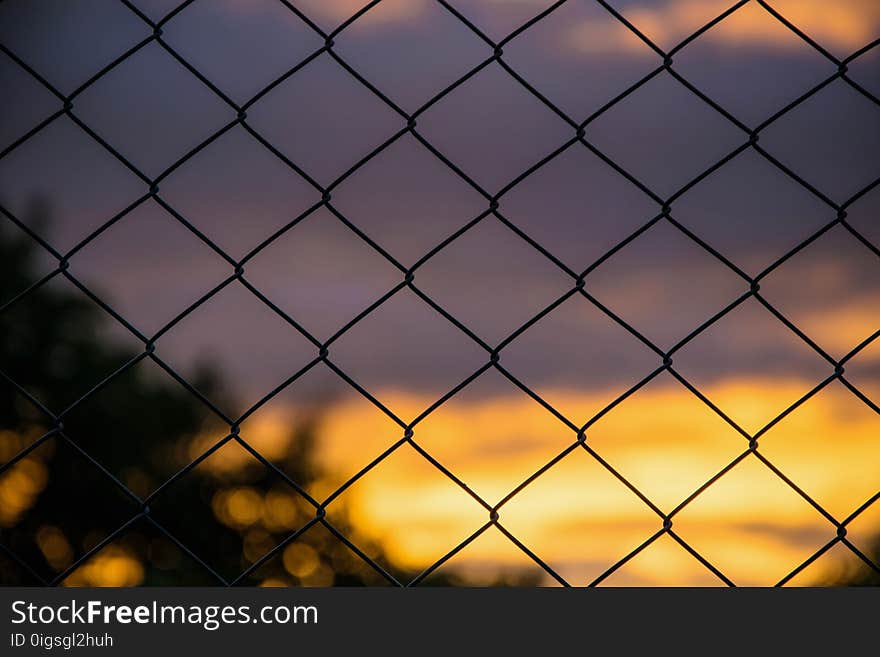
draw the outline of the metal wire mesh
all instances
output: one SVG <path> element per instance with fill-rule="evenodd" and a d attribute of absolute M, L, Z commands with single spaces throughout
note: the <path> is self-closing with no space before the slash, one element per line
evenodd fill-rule
<path fill-rule="evenodd" d="M 571 0 L 559 0 L 499 40 L 492 38 L 446 0 L 435 2 L 492 49 L 492 54 L 411 113 L 402 109 L 333 48 L 335 40 L 382 1 L 373 0 L 328 33 L 290 1 L 277 0 L 323 40 L 323 45 L 243 104 L 237 104 L 163 39 L 163 28 L 195 1 L 187 0 L 156 22 L 129 0 L 119 1 L 152 29 L 152 34 L 135 44 L 68 95 L 63 94 L 18 54 L 0 43 L 3 54 L 50 92 L 59 101 L 57 110 L 0 152 L 1 160 L 61 117 L 67 117 L 143 182 L 144 193 L 66 253 L 55 249 L 4 206 L 0 212 L 57 261 L 55 269 L 3 305 L 1 313 L 58 275 L 66 278 L 141 342 L 142 352 L 64 409 L 50 409 L 5 373 L 0 375 L 47 418 L 54 428 L 1 467 L 1 474 L 50 438 L 64 440 L 140 506 L 140 511 L 46 584 L 57 584 L 140 520 L 149 522 L 225 585 L 236 585 L 316 524 L 323 525 L 379 574 L 395 585 L 417 585 L 488 529 L 495 527 L 560 585 L 571 584 L 504 526 L 504 505 L 572 452 L 583 450 L 622 483 L 658 516 L 656 532 L 590 583 L 596 586 L 657 540 L 667 534 L 727 586 L 735 583 L 675 532 L 675 516 L 745 458 L 757 460 L 822 515 L 837 535 L 778 582 L 783 585 L 836 545 L 842 544 L 873 570 L 880 573 L 880 567 L 847 538 L 847 527 L 880 497 L 880 491 L 846 517 L 835 517 L 760 452 L 758 441 L 780 421 L 836 380 L 876 414 L 879 407 L 847 379 L 844 366 L 880 336 L 879 330 L 839 359 L 833 358 L 761 295 L 761 280 L 833 228 L 840 225 L 879 258 L 880 250 L 847 221 L 847 208 L 880 184 L 879 178 L 845 200 L 832 200 L 761 146 L 761 133 L 833 82 L 839 79 L 877 106 L 880 100 L 848 75 L 848 66 L 879 45 L 880 39 L 839 60 L 764 0 L 740 0 L 669 50 L 662 49 L 605 0 L 592 0 L 655 53 L 657 64 L 653 70 L 584 119 L 569 116 L 505 61 L 504 48 Z M 230 428 L 227 435 L 143 499 L 65 434 L 64 417 L 143 359 L 152 359 Z M 152 516 L 149 506 L 171 485 L 228 442 L 237 443 L 306 499 L 315 511 L 312 519 L 233 579 L 225 579 Z M 411 581 L 399 581 L 329 522 L 325 508 L 351 485 L 404 445 L 410 445 L 429 463 L 485 509 L 486 523 Z M 71 257 L 148 199 L 152 199 L 225 260 L 231 271 L 227 278 L 151 336 L 142 333 L 68 270 Z M 743 452 L 668 512 L 661 509 L 590 445 L 590 429 L 601 417 L 665 371 L 743 437 Z M 239 430 L 242 422 L 278 394 L 321 363 L 400 426 L 401 438 L 329 496 L 318 500 L 253 447 Z M 314 359 L 238 417 L 229 417 L 165 361 L 155 344 L 160 337 L 223 288 L 240 284 L 302 335 L 315 347 Z M 236 117 L 155 177 L 147 176 L 76 114 L 78 96 L 147 45 L 155 42 L 236 113 Z M 419 423 L 490 368 L 500 373 L 571 431 L 571 444 L 497 502 L 484 499 L 419 444 Z M 160 187 L 180 166 L 237 125 L 245 129 L 253 139 L 314 187 L 318 201 L 239 260 L 226 253 L 163 198 Z M 757 432 L 748 433 L 674 368 L 674 357 L 679 350 L 750 298 L 754 299 L 827 363 L 827 376 Z M 410 422 L 402 420 L 332 360 L 332 344 L 403 289 L 410 291 L 485 351 L 485 363 Z M 325 341 L 319 340 L 248 281 L 247 266 L 252 257 L 322 207 L 400 272 L 400 282 Z M 663 350 L 594 297 L 588 288 L 591 271 L 660 221 L 671 225 L 741 279 L 746 290 L 669 349 Z M 580 296 L 654 352 L 657 367 L 582 425 L 574 423 L 504 367 L 503 351 L 527 329 L 571 297 Z M 586 148 L 661 207 L 658 214 L 583 271 L 574 271 L 504 216 L 499 201 L 515 187 L 568 149 Z M 674 218 L 676 200 L 746 150 L 755 152 L 827 206 L 830 221 L 755 276 L 750 276 Z M 248 123 L 248 111 L 273 89 L 326 52 L 339 67 L 399 116 L 400 129 L 328 185 L 323 186 Z M 485 210 L 427 252 L 412 267 L 406 267 L 362 231 L 333 204 L 334 189 L 407 134 L 485 199 Z M 570 278 L 570 289 L 497 344 L 489 344 L 417 286 L 418 269 L 480 222 L 498 221 Z M 836 67 L 834 73 L 756 125 L 746 125 L 687 79 L 674 66 L 675 56 L 719 23 L 749 4 L 757 6 Z M 497 190 L 485 189 L 419 132 L 419 117 L 482 70 L 492 66 L 499 68 L 570 127 L 571 138 Z M 590 142 L 591 125 L 657 76 L 667 72 L 678 84 L 741 132 L 741 144 L 669 196 L 661 196 Z M 27 569 L 27 564 L 4 545 L 3 550 Z"/>

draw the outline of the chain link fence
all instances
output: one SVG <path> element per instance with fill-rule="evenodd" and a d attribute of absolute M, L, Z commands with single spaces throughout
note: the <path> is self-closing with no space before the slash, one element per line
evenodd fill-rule
<path fill-rule="evenodd" d="M 880 336 L 880 329 L 837 360 L 762 296 L 761 281 L 834 227 L 842 227 L 879 258 L 879 249 L 847 221 L 847 209 L 880 184 L 880 178 L 846 199 L 831 199 L 762 146 L 762 133 L 832 83 L 840 80 L 876 106 L 880 100 L 847 74 L 850 65 L 880 45 L 879 39 L 840 60 L 764 0 L 740 0 L 669 50 L 662 49 L 608 1 L 591 0 L 656 54 L 656 68 L 586 118 L 567 115 L 506 61 L 504 48 L 567 3 L 587 0 L 559 0 L 499 40 L 495 40 L 446 0 L 435 2 L 490 48 L 492 53 L 413 112 L 406 112 L 358 71 L 358 61 L 348 61 L 334 49 L 335 40 L 383 1 L 373 0 L 328 33 L 292 2 L 277 0 L 322 39 L 323 45 L 243 104 L 236 103 L 163 39 L 163 29 L 195 1 L 184 2 L 155 22 L 131 0 L 119 1 L 153 31 L 69 94 L 62 93 L 25 59 L 2 43 L 2 53 L 57 98 L 57 110 L 0 152 L 0 160 L 65 116 L 143 182 L 143 194 L 67 252 L 59 251 L 5 207 L 0 207 L 5 219 L 25 233 L 56 261 L 55 269 L 5 302 L 0 311 L 5 312 L 57 276 L 67 279 L 142 343 L 142 352 L 66 408 L 50 408 L 3 371 L 1 377 L 44 416 L 51 429 L 0 467 L 0 476 L 48 440 L 62 440 L 96 467 L 141 510 L 49 581 L 36 573 L 26 561 L 4 544 L 0 549 L 47 585 L 58 584 L 137 522 L 148 521 L 224 585 L 238 584 L 310 529 L 321 524 L 383 578 L 396 585 L 417 585 L 493 526 L 557 583 L 572 585 L 504 526 L 504 507 L 524 489 L 573 452 L 585 452 L 638 497 L 656 516 L 656 532 L 590 583 L 599 584 L 665 534 L 674 540 L 716 577 L 719 584 L 734 585 L 730 578 L 675 531 L 676 515 L 744 459 L 756 460 L 827 519 L 831 539 L 778 583 L 785 584 L 835 546 L 844 545 L 869 568 L 880 574 L 880 566 L 847 538 L 847 527 L 880 497 L 880 491 L 845 517 L 834 516 L 760 452 L 759 443 L 780 421 L 833 382 L 839 382 L 876 414 L 879 407 L 846 378 L 846 364 Z M 65 433 L 65 417 L 145 358 L 154 361 L 228 428 L 228 434 L 145 497 L 139 496 Z M 305 499 L 313 510 L 312 518 L 233 579 L 220 575 L 151 513 L 151 506 L 173 485 L 225 444 L 237 443 Z M 417 577 L 403 582 L 366 553 L 328 519 L 326 507 L 379 463 L 406 444 L 486 510 L 485 524 Z M 71 258 L 110 227 L 151 198 L 229 264 L 229 276 L 156 333 L 144 334 L 68 270 Z M 590 427 L 612 409 L 665 371 L 742 436 L 742 453 L 671 510 L 663 510 L 591 446 Z M 251 445 L 239 425 L 287 387 L 318 366 L 325 366 L 399 426 L 400 438 L 328 497 L 318 499 Z M 314 347 L 314 359 L 238 417 L 230 417 L 165 361 L 157 340 L 225 287 L 241 285 L 308 340 Z M 144 173 L 77 114 L 77 97 L 133 55 L 155 42 L 235 113 L 235 118 L 154 178 Z M 499 500 L 484 499 L 419 443 L 419 424 L 448 400 L 493 368 L 570 430 L 571 444 Z M 161 186 L 183 164 L 235 126 L 240 126 L 259 144 L 314 187 L 316 202 L 239 260 L 226 253 L 163 198 Z M 755 300 L 827 363 L 827 376 L 757 432 L 747 432 L 675 368 L 675 353 L 750 298 Z M 485 363 L 410 422 L 404 421 L 333 361 L 333 343 L 399 292 L 408 288 L 437 313 L 437 321 L 450 323 L 485 351 Z M 573 422 L 504 367 L 504 350 L 521 334 L 568 299 L 579 295 L 656 354 L 656 368 L 584 424 Z M 247 272 L 250 260 L 297 224 L 323 207 L 399 272 L 398 284 L 322 342 L 249 282 Z M 663 222 L 675 228 L 741 279 L 745 291 L 667 350 L 658 346 L 590 294 L 590 273 L 652 226 Z M 509 192 L 568 149 L 587 149 L 644 193 L 660 209 L 654 217 L 583 271 L 574 271 L 503 215 L 500 202 Z M 407 134 L 485 199 L 485 209 L 407 268 L 334 206 L 333 190 Z M 828 222 L 757 275 L 750 276 L 675 218 L 676 200 L 745 151 L 755 152 L 826 206 Z M 328 185 L 322 185 L 248 123 L 248 112 L 272 90 L 324 54 L 399 117 L 399 129 Z M 486 342 L 418 286 L 418 271 L 422 266 L 480 222 L 499 222 L 570 278 L 570 289 L 496 345 Z M 834 73 L 756 125 L 745 124 L 675 69 L 676 55 L 746 5 L 759 7 L 836 68 Z M 570 138 L 499 189 L 485 189 L 419 131 L 419 118 L 486 67 L 497 67 L 570 127 Z M 741 144 L 669 196 L 659 194 L 591 142 L 592 125 L 653 79 L 665 73 L 741 133 Z"/>

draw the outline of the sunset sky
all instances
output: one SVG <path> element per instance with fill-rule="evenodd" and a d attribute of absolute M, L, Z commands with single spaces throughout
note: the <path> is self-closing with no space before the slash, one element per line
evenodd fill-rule
<path fill-rule="evenodd" d="M 585 139 L 643 185 L 641 189 L 580 143 L 574 143 L 511 189 L 507 184 L 575 137 L 573 128 L 494 62 L 417 116 L 416 131 L 477 184 L 469 185 L 408 132 L 332 188 L 331 209 L 319 207 L 262 249 L 265 239 L 321 201 L 321 192 L 237 124 L 158 183 L 158 197 L 205 235 L 215 251 L 149 196 L 70 258 L 70 271 L 144 334 L 150 337 L 235 270 L 216 250 L 244 262 L 244 279 L 322 342 L 404 280 L 404 271 L 498 200 L 498 208 L 415 269 L 413 284 L 492 348 L 504 343 L 498 364 L 552 407 L 549 411 L 492 367 L 414 426 L 414 441 L 492 506 L 577 440 L 576 428 L 589 423 L 585 442 L 606 464 L 578 446 L 499 509 L 501 525 L 569 582 L 587 584 L 663 528 L 662 518 L 612 475 L 607 464 L 667 514 L 748 449 L 748 439 L 666 371 L 605 414 L 603 409 L 663 364 L 663 358 L 608 316 L 611 312 L 664 352 L 750 290 L 749 277 L 761 275 L 760 294 L 832 359 L 841 359 L 880 330 L 880 167 L 880 106 L 840 78 L 760 132 L 760 145 L 813 191 L 749 148 L 680 196 L 687 184 L 750 138 L 664 70 L 587 125 Z M 673 531 L 738 585 L 773 585 L 836 536 L 834 525 L 752 454 L 673 517 Z M 880 490 L 880 341 L 875 339 L 846 362 L 845 377 L 866 399 L 833 380 L 761 437 L 759 453 L 840 522 Z M 834 373 L 834 365 L 751 297 L 672 354 L 674 370 L 745 432 L 753 435 Z M 151 180 L 236 118 L 236 112 L 153 41 L 73 98 L 74 114 Z M 406 425 L 488 362 L 487 351 L 405 287 L 329 345 L 329 359 Z M 407 124 L 324 52 L 247 108 L 246 125 L 325 187 Z M 52 224 L 30 226 L 62 254 L 148 192 L 148 186 L 64 115 L 0 159 L 0 203 L 5 214 L 32 222 L 34 198 L 48 200 Z M 503 61 L 574 122 L 581 122 L 664 62 L 597 1 L 570 0 L 504 45 Z M 673 55 L 674 70 L 751 130 L 838 69 L 753 0 Z M 413 112 L 493 53 L 489 46 L 434 0 L 384 0 L 334 38 L 334 51 L 406 113 Z M 206 360 L 220 367 L 237 402 L 222 411 L 235 418 L 317 356 L 317 348 L 239 282 L 233 281 L 156 340 L 157 354 L 184 375 Z M 322 38 L 276 0 L 197 0 L 163 26 L 163 39 L 235 103 L 245 103 L 324 44 Z M 342 493 L 358 525 L 401 563 L 419 571 L 441 558 L 488 521 L 488 512 L 407 443 Z M 404 435 L 398 423 L 320 363 L 246 419 L 241 436 L 269 457 L 287 450 L 288 428 L 319 408 L 319 456 L 328 474 L 313 495 L 326 496 Z M 121 3 L 7 0 L 0 7 L 0 42 L 67 95 L 153 30 Z M 769 4 L 833 55 L 843 59 L 880 37 L 880 4 L 872 0 L 777 0 Z M 661 49 L 668 50 L 731 6 L 733 0 L 618 0 L 609 3 Z M 716 585 L 722 582 L 666 533 L 603 582 L 612 585 Z M 60 108 L 60 101 L 0 52 L 0 86 L 5 89 L 0 151 Z M 487 582 L 499 571 L 539 566 L 492 526 L 446 564 Z M 455 8 L 496 41 L 553 4 L 550 0 L 454 0 Z M 294 3 L 322 29 L 331 30 L 363 5 L 355 0 L 307 0 Z M 850 80 L 880 96 L 879 46 L 848 63 Z M 856 557 L 838 544 L 790 583 L 817 583 Z M 880 501 L 848 525 L 848 539 L 867 552 L 880 530 Z M 670 221 L 660 220 L 593 269 L 601 257 L 657 216 L 671 197 L 670 218 L 727 259 L 714 257 Z M 608 313 L 576 292 L 507 344 L 507 337 L 574 288 L 577 274 L 589 269 L 584 288 Z M 869 245 L 838 224 L 776 268 L 778 259 L 838 217 L 834 205 L 846 206 L 847 222 Z M 134 0 L 153 21 L 174 8 L 174 0 Z M 141 352 L 144 344 L 111 320 L 107 334 Z M 237 463 L 232 445 L 219 452 L 212 468 Z M 334 210 L 385 251 L 378 252 L 339 219 Z M 554 256 L 556 263 L 529 244 L 523 234 Z M 47 252 L 43 274 L 58 265 Z M 74 288 L 60 276 L 48 285 Z M 194 444 L 223 438 L 209 432 Z"/>

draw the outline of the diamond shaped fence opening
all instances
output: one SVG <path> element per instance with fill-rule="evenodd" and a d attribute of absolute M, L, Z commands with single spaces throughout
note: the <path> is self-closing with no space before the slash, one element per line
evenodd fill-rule
<path fill-rule="evenodd" d="M 842 3 L 831 22 L 823 2 L 774 0 L 490 3 L 461 0 L 224 3 L 118 0 L 91 14 L 70 3 L 0 4 L 0 83 L 10 91 L 0 131 L 0 549 L 0 584 L 89 585 L 172 584 L 321 585 L 880 584 L 880 465 L 878 375 L 880 332 L 879 159 L 880 103 L 876 89 L 880 19 L 865 3 Z"/>

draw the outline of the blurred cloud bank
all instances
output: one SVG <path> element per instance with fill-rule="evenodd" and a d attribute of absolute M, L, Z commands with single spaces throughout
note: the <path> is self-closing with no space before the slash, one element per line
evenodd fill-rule
<path fill-rule="evenodd" d="M 834 358 L 842 357 L 880 328 L 880 269 L 878 263 L 880 192 L 875 188 L 848 207 L 848 219 L 875 251 L 838 225 L 775 269 L 774 263 L 838 216 L 821 195 L 841 205 L 880 177 L 878 107 L 839 80 L 762 133 L 761 145 L 820 192 L 814 194 L 748 150 L 674 201 L 671 217 L 752 277 L 766 270 L 762 295 Z M 413 283 L 491 345 L 496 345 L 571 289 L 578 274 L 657 216 L 662 205 L 578 143 L 499 197 L 499 217 L 489 216 L 418 268 Z M 486 209 L 485 195 L 458 177 L 408 134 L 333 188 L 333 207 L 392 257 L 377 253 L 325 207 L 310 213 L 246 263 L 245 279 L 322 341 L 400 283 L 404 269 Z M 70 269 L 144 333 L 156 332 L 231 273 L 229 264 L 156 201 L 149 198 L 70 258 Z M 320 193 L 237 125 L 161 182 L 159 196 L 219 248 L 240 259 L 322 199 Z M 748 282 L 669 223 L 660 221 L 588 273 L 585 290 L 662 349 L 667 349 L 749 289 Z M 76 115 L 150 176 L 159 175 L 236 115 L 157 45 L 152 43 L 75 99 Z M 67 251 L 147 191 L 138 179 L 64 116 L 0 161 L 0 203 L 58 249 Z M 571 420 L 582 424 L 662 363 L 662 359 L 584 299 L 574 295 L 501 350 L 501 364 Z M 676 369 L 748 430 L 757 430 L 831 373 L 828 363 L 752 299 L 674 354 Z M 486 353 L 408 290 L 402 290 L 330 347 L 332 361 L 407 422 L 486 362 Z M 323 53 L 248 109 L 248 126 L 326 186 L 406 123 Z M 491 195 L 572 137 L 569 126 L 493 64 L 419 117 L 418 131 Z M 661 64 L 658 55 L 597 3 L 568 2 L 505 46 L 505 61 L 578 122 Z M 668 381 L 636 396 L 595 425 L 598 452 L 672 506 L 745 449 L 741 440 L 679 385 Z M 749 125 L 756 125 L 837 70 L 753 1 L 675 55 L 675 68 Z M 663 73 L 589 126 L 587 138 L 659 197 L 668 198 L 748 138 Z M 580 451 L 544 486 L 502 515 L 568 576 L 585 581 L 650 536 L 658 518 Z M 549 414 L 494 375 L 444 406 L 419 429 L 417 440 L 474 486 L 497 500 L 573 440 Z M 434 1 L 383 0 L 334 38 L 336 52 L 409 112 L 492 54 L 491 49 Z M 744 463 L 729 488 L 682 517 L 682 536 L 692 537 L 747 583 L 771 583 L 829 539 L 827 523 L 807 504 Z M 236 101 L 248 100 L 324 43 L 278 2 L 195 2 L 165 26 L 165 39 Z M 158 353 L 185 372 L 205 358 L 222 367 L 246 409 L 315 356 L 314 346 L 235 281 L 157 340 Z M 876 424 L 861 402 L 841 391 L 812 399 L 761 443 L 819 501 L 844 515 L 877 491 Z M 486 520 L 484 512 L 409 450 L 350 492 L 356 518 L 403 563 L 422 567 Z M 86 18 L 69 3 L 46 3 L 44 12 L 10 0 L 0 10 L 0 38 L 66 92 L 150 32 L 129 13 L 109 3 L 93 3 Z M 398 438 L 399 429 L 327 372 L 303 377 L 252 423 L 256 447 L 280 458 L 292 448 L 281 430 L 319 400 L 330 400 L 320 443 L 329 471 L 346 477 Z M 874 1 L 777 0 L 771 6 L 836 56 L 845 57 L 880 36 L 880 7 Z M 614 2 L 624 17 L 667 50 L 731 6 L 725 1 Z M 57 109 L 44 90 L 3 59 L 0 77 L 12 100 L 0 133 L 0 149 Z M 709 582 L 705 570 L 665 536 L 620 581 L 632 583 Z M 542 1 L 469 0 L 453 4 L 496 39 L 554 3 Z M 875 405 L 880 399 L 880 349 L 875 342 L 846 365 L 847 375 Z M 477 576 L 495 563 L 515 564 L 524 556 L 491 533 L 461 556 Z M 327 31 L 363 7 L 349 0 L 310 0 L 296 4 Z M 879 60 L 873 50 L 849 64 L 851 78 L 875 92 Z M 28 206 L 39 195 L 53 205 L 53 224 L 29 223 Z M 539 243 L 565 266 L 550 262 L 515 233 L 505 221 Z M 173 3 L 150 0 L 141 6 L 156 19 Z M 735 546 L 744 542 L 761 551 L 761 559 Z M 582 547 L 598 530 L 607 541 Z M 113 338 L 135 342 L 117 325 Z M 868 537 L 877 523 L 867 519 L 861 532 Z"/>

